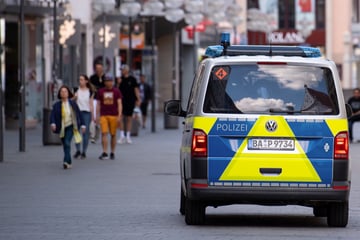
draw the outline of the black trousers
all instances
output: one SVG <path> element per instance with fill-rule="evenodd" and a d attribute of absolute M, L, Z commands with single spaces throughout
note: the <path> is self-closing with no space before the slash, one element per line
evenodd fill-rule
<path fill-rule="evenodd" d="M 356 114 L 352 116 L 348 119 L 349 131 L 349 135 L 350 141 L 353 141 L 353 123 L 356 122 L 360 121 L 360 114 Z"/>

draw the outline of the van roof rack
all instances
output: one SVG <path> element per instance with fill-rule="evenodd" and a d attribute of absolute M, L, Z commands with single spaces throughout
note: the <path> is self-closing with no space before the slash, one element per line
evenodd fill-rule
<path fill-rule="evenodd" d="M 205 55 L 212 58 L 222 56 L 241 56 L 239 55 L 256 56 L 260 55 L 267 56 L 295 56 L 307 58 L 314 58 L 321 57 L 321 53 L 318 48 L 302 46 L 291 46 L 257 45 L 230 45 L 230 38 L 229 33 L 222 33 L 221 41 L 221 45 L 209 46 L 206 50 Z"/>

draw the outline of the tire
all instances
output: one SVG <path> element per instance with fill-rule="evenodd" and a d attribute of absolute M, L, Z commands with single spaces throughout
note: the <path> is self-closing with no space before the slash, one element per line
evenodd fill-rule
<path fill-rule="evenodd" d="M 334 203 L 330 203 L 327 210 L 327 222 L 329 227 L 346 227 L 348 223 L 348 213 L 349 209 L 348 202 L 338 202 Z"/>
<path fill-rule="evenodd" d="M 180 202 L 180 207 L 179 211 L 181 215 L 185 215 L 185 209 L 186 203 L 185 205 L 186 200 L 182 187 L 181 187 Z"/>
<path fill-rule="evenodd" d="M 185 207 L 185 220 L 186 224 L 191 225 L 200 225 L 204 223 L 205 219 L 205 210 L 206 206 L 202 203 L 200 201 L 192 200 L 186 198 Z"/>
<path fill-rule="evenodd" d="M 325 207 L 319 206 L 315 206 L 317 207 L 313 207 L 313 213 L 315 217 L 327 217 L 327 208 Z"/>

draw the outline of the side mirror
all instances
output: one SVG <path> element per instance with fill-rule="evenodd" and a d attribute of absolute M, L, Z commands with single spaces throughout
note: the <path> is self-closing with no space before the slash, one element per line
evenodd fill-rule
<path fill-rule="evenodd" d="M 182 111 L 181 102 L 180 100 L 170 100 L 164 103 L 164 112 L 169 115 L 174 116 L 178 116 L 185 117 L 186 115 L 186 113 L 183 109 Z"/>
<path fill-rule="evenodd" d="M 346 110 L 347 118 L 350 118 L 352 116 L 353 112 L 351 106 L 349 104 L 345 104 L 345 105 Z"/>

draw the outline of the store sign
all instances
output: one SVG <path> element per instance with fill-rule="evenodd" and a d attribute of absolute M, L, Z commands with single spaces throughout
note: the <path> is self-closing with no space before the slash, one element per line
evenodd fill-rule
<path fill-rule="evenodd" d="M 304 38 L 306 38 L 311 35 L 312 31 L 316 29 L 315 20 L 315 0 L 296 0 L 295 10 L 296 12 L 296 18 L 295 16 L 296 22 L 296 30 L 301 33 Z"/>
<path fill-rule="evenodd" d="M 271 32 L 270 35 L 271 42 L 274 44 L 296 44 L 303 43 L 306 41 L 300 32 Z"/>
<path fill-rule="evenodd" d="M 131 48 L 139 50 L 144 48 L 145 46 L 145 30 L 144 32 L 145 27 L 143 23 L 134 23 L 131 27 Z M 128 24 L 123 24 L 120 30 L 120 37 L 119 46 L 117 46 L 121 49 L 129 49 L 130 39 L 129 34 L 129 30 L 130 28 Z"/>

